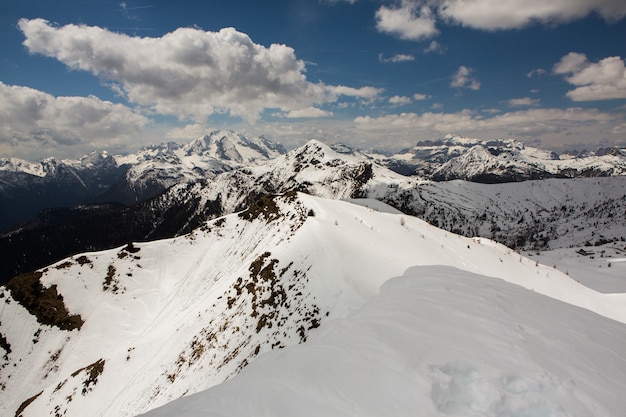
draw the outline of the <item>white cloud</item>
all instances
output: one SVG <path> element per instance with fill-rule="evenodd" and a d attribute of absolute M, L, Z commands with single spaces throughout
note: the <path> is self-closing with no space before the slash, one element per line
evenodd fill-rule
<path fill-rule="evenodd" d="M 332 112 L 312 107 L 303 109 L 293 110 L 286 113 L 285 117 L 290 118 L 314 118 L 329 117 L 333 115 Z"/>
<path fill-rule="evenodd" d="M 560 60 L 554 67 L 554 73 L 560 75 L 566 75 L 565 80 L 576 87 L 565 95 L 574 101 L 593 101 L 626 98 L 626 68 L 624 60 L 617 56 L 605 58 L 596 63 L 589 62 L 586 56 L 583 54 L 571 52 Z"/>
<path fill-rule="evenodd" d="M 440 17 L 457 22 L 465 26 L 486 30 L 496 30 L 520 28 L 534 22 L 551 23 L 567 22 L 582 18 L 595 12 L 601 15 L 606 21 L 616 21 L 626 16 L 626 2 L 621 0 L 494 0 L 438 0 L 438 10 Z"/>
<path fill-rule="evenodd" d="M 393 7 L 381 6 L 376 13 L 376 26 L 378 30 L 398 37 L 407 40 L 421 40 L 432 37 L 440 33 L 435 26 L 436 18 L 430 7 L 422 2 L 415 0 L 402 0 L 400 7 Z"/>
<path fill-rule="evenodd" d="M 465 66 L 460 66 L 456 73 L 453 75 L 452 80 L 450 86 L 456 88 L 467 88 L 473 90 L 480 90 L 480 82 L 476 78 L 472 76 L 473 69 Z"/>
<path fill-rule="evenodd" d="M 524 97 L 522 98 L 518 98 L 508 99 L 507 104 L 511 107 L 517 107 L 538 106 L 540 103 L 540 99 L 533 99 L 529 97 Z"/>
<path fill-rule="evenodd" d="M 111 82 L 130 102 L 151 108 L 154 112 L 202 121 L 215 112 L 226 112 L 255 122 L 263 110 L 275 108 L 285 112 L 296 111 L 338 100 L 340 95 L 370 98 L 381 90 L 368 87 L 358 89 L 340 86 L 330 86 L 308 82 L 305 73 L 305 63 L 297 58 L 293 49 L 285 45 L 273 44 L 267 47 L 254 43 L 249 36 L 232 28 L 225 28 L 216 33 L 193 28 L 180 28 L 159 38 L 133 37 L 99 28 L 81 25 L 54 26 L 42 19 L 20 19 L 19 26 L 26 37 L 24 44 L 31 52 L 55 58 L 72 68 L 89 72 Z"/>
<path fill-rule="evenodd" d="M 414 100 L 419 101 L 427 100 L 428 99 L 432 97 L 429 95 L 417 93 L 416 93 L 412 96 Z"/>
<path fill-rule="evenodd" d="M 404 96 L 400 96 L 396 95 L 389 98 L 388 101 L 390 104 L 397 105 L 402 106 L 400 105 L 405 105 L 409 104 L 413 101 L 410 97 Z"/>
<path fill-rule="evenodd" d="M 543 69 L 539 68 L 535 69 L 534 69 L 527 73 L 527 77 L 530 78 L 534 77 L 535 76 L 545 75 L 546 73 L 547 72 Z"/>
<path fill-rule="evenodd" d="M 422 114 L 406 113 L 376 117 L 357 117 L 354 121 L 358 130 L 373 132 L 382 132 L 400 135 L 409 133 L 417 137 L 439 137 L 444 134 L 453 133 L 484 138 L 510 137 L 525 138 L 549 138 L 559 137 L 561 141 L 567 138 L 583 137 L 591 132 L 609 134 L 616 124 L 623 123 L 624 115 L 608 113 L 593 109 L 570 108 L 565 110 L 557 109 L 538 109 L 522 110 L 495 115 L 491 117 L 485 117 L 481 114 L 468 110 L 455 113 L 439 113 L 427 112 Z"/>
<path fill-rule="evenodd" d="M 502 112 L 502 110 L 497 108 L 487 108 L 480 110 L 484 113 L 491 114 L 497 114 Z"/>
<path fill-rule="evenodd" d="M 434 40 L 432 41 L 431 41 L 428 47 L 423 50 L 424 53 L 440 53 L 440 54 L 444 52 L 444 49 L 442 45 L 436 41 Z"/>
<path fill-rule="evenodd" d="M 341 95 L 351 97 L 357 98 L 369 101 L 376 99 L 384 90 L 379 88 L 369 87 L 369 86 L 357 88 L 349 87 L 339 85 L 341 86 L 326 86 L 327 91 L 332 94 L 334 98 Z"/>
<path fill-rule="evenodd" d="M 420 41 L 438 35 L 437 23 L 457 24 L 468 27 L 487 31 L 518 29 L 534 23 L 555 24 L 573 21 L 597 13 L 606 21 L 613 22 L 626 17 L 626 2 L 622 0 L 402 0 L 395 7 L 381 6 L 376 13 L 377 30 L 408 40 Z M 442 52 L 437 43 L 432 43 L 423 52 Z"/>
<path fill-rule="evenodd" d="M 165 139 L 175 141 L 189 141 L 201 137 L 211 130 L 208 125 L 195 123 L 193 124 L 188 124 L 180 128 L 176 128 L 170 129 L 164 134 Z"/>
<path fill-rule="evenodd" d="M 379 60 L 380 62 L 389 63 L 397 63 L 414 61 L 415 59 L 416 58 L 412 55 L 408 54 L 397 54 L 391 57 L 387 58 L 386 59 L 382 53 L 380 54 L 379 55 Z"/>
<path fill-rule="evenodd" d="M 122 145 L 139 139 L 149 120 L 144 116 L 136 113 L 122 104 L 116 104 L 93 97 L 58 97 L 27 87 L 6 85 L 0 81 L 0 153 L 7 155 L 27 155 L 38 154 L 40 158 L 46 151 L 64 149 L 67 155 L 74 154 L 69 148 L 79 148 L 84 153 L 96 148 L 113 147 Z"/>

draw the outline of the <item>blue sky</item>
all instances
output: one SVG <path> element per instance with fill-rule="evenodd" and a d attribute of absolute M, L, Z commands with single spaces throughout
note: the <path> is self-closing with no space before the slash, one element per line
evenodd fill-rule
<path fill-rule="evenodd" d="M 179 1 L 60 1 L 4 0 L 0 5 L 0 155 L 37 159 L 45 156 L 76 157 L 98 148 L 121 153 L 166 140 L 185 142 L 215 129 L 230 128 L 252 136 L 263 134 L 291 148 L 313 138 L 361 147 L 394 150 L 409 147 L 421 140 L 440 138 L 449 133 L 488 139 L 514 137 L 531 145 L 551 149 L 588 148 L 626 144 L 626 2 L 620 0 L 403 0 Z"/>

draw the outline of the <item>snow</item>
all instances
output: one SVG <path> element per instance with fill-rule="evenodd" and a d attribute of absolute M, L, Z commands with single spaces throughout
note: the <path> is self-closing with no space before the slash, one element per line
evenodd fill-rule
<path fill-rule="evenodd" d="M 545 265 L 550 265 L 563 272 L 582 284 L 599 292 L 606 293 L 626 293 L 626 242 L 621 242 L 591 247 L 586 246 L 566 248 L 538 252 L 532 251 L 526 252 L 525 255 Z"/>
<path fill-rule="evenodd" d="M 0 158 L 0 171 L 15 172 L 23 172 L 27 174 L 39 177 L 44 177 L 47 173 L 44 168 L 43 164 L 31 162 L 22 159 L 16 158 Z"/>
<path fill-rule="evenodd" d="M 502 281 L 449 267 L 431 266 L 409 268 L 403 276 L 389 280 L 383 286 L 379 295 L 346 317 L 329 322 L 315 332 L 307 343 L 264 354 L 234 378 L 209 390 L 174 402 L 148 413 L 144 417 L 257 416 L 461 416 L 621 416 L 626 404 L 620 388 L 626 379 L 626 359 L 620 353 L 626 345 L 626 326 L 584 310 Z"/>
<path fill-rule="evenodd" d="M 569 176 L 575 173 L 578 177 L 590 173 L 604 173 L 604 175 L 623 175 L 626 171 L 626 162 L 622 155 L 590 153 L 585 157 L 573 158 L 565 154 L 562 158 L 553 152 L 526 146 L 520 141 L 513 139 L 483 140 L 463 137 L 456 135 L 447 135 L 443 140 L 419 142 L 415 147 L 392 156 L 389 161 L 402 161 L 418 168 L 425 168 L 439 178 L 468 178 L 488 174 L 496 174 L 521 178 L 540 178 L 551 175 L 560 176 Z M 488 149 L 494 151 L 492 156 Z M 377 158 L 383 161 L 387 158 Z"/>
<path fill-rule="evenodd" d="M 24 417 L 60 414 L 67 416 L 132 416 L 214 386 L 211 390 L 151 415 L 238 415 L 347 415 L 420 414 L 477 415 L 564 416 L 591 415 L 618 416 L 626 405 L 615 389 L 626 376 L 625 359 L 619 355 L 625 345 L 626 294 L 602 294 L 583 285 L 557 269 L 538 263 L 488 239 L 466 238 L 445 231 L 372 200 L 346 202 L 299 194 L 274 198 L 279 218 L 244 219 L 236 213 L 212 221 L 188 236 L 134 245 L 138 252 L 122 248 L 74 256 L 47 268 L 40 282 L 46 286 L 56 285 L 69 311 L 85 319 L 82 329 L 69 332 L 38 324 L 16 301 L 0 303 L 0 331 L 13 348 L 0 372 L 0 383 L 6 384 L 0 414 L 12 414 L 25 399 L 42 392 L 22 413 Z M 91 367 L 103 359 L 105 367 L 85 393 Z M 108 276 L 118 289 L 104 288 Z M 195 407 L 206 414 L 184 414 Z M 2 289 L 6 302 L 11 294 Z M 84 255 L 90 262 L 78 263 Z"/>

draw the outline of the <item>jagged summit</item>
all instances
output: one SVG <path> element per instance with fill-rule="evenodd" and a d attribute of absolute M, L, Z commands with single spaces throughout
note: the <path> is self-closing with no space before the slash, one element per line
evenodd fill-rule
<path fill-rule="evenodd" d="M 552 151 L 527 146 L 522 142 L 515 139 L 506 139 L 486 140 L 464 137 L 457 135 L 448 135 L 441 139 L 420 141 L 412 148 L 404 150 L 387 158 L 377 158 L 391 169 L 406 175 L 417 175 L 424 178 L 442 181 L 457 179 L 487 183 L 512 182 L 548 178 L 603 176 L 623 175 L 626 171 L 626 156 L 616 148 L 609 151 L 602 151 L 573 155 L 565 154 L 561 156 Z"/>
<path fill-rule="evenodd" d="M 129 165 L 125 180 L 107 193 L 107 199 L 125 202 L 141 201 L 154 196 L 175 184 L 187 183 L 199 180 L 212 179 L 216 175 L 239 167 L 258 164 L 276 157 L 285 152 L 282 146 L 273 143 L 266 138 L 249 139 L 241 134 L 227 130 L 220 130 L 208 134 L 181 146 L 174 143 L 146 149 L 131 155 L 118 158 L 119 163 Z"/>
<path fill-rule="evenodd" d="M 283 147 L 264 137 L 250 139 L 232 131 L 216 131 L 183 145 L 173 142 L 165 142 L 159 145 L 147 146 L 134 153 L 125 155 L 112 155 L 105 151 L 95 151 L 77 160 L 58 160 L 50 157 L 38 163 L 11 158 L 0 158 L 0 214 L 0 232 L 16 226 L 20 222 L 34 218 L 42 209 L 53 207 L 67 207 L 85 203 L 104 202 L 114 202 L 130 204 L 152 198 L 175 184 L 209 179 L 220 173 L 246 165 L 252 165 L 277 157 L 285 152 Z M 9 200 L 14 207 L 9 206 Z"/>
<path fill-rule="evenodd" d="M 286 152 L 281 145 L 275 143 L 264 137 L 249 139 L 239 133 L 229 130 L 218 130 L 195 140 L 183 147 L 186 156 L 190 156 L 194 154 L 202 156 L 209 156 L 217 159 L 240 164 L 249 163 L 259 160 L 264 160 L 273 158 Z"/>

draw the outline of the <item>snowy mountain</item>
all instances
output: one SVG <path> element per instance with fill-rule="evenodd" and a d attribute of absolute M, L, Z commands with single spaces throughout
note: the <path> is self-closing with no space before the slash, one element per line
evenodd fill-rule
<path fill-rule="evenodd" d="M 567 178 L 624 175 L 626 171 L 626 149 L 617 148 L 600 149 L 596 152 L 584 152 L 559 155 L 553 152 L 527 146 L 523 143 L 514 139 L 490 140 L 473 139 L 454 135 L 447 135 L 444 139 L 431 141 L 421 141 L 413 148 L 388 157 L 378 157 L 380 161 L 395 171 L 408 175 L 418 175 L 425 178 L 441 181 L 460 179 L 474 182 L 489 183 L 511 182 L 551 178 Z"/>
<path fill-rule="evenodd" d="M 0 237 L 0 249 L 8 258 L 0 267 L 0 278 L 8 279 L 18 274 L 42 267 L 74 253 L 112 248 L 133 241 L 153 240 L 188 233 L 206 220 L 245 209 L 263 195 L 297 190 L 321 197 L 337 199 L 363 197 L 379 199 L 407 214 L 414 215 L 444 229 L 470 237 L 480 236 L 493 239 L 515 249 L 541 249 L 600 244 L 626 239 L 626 213 L 623 209 L 626 199 L 626 176 L 567 179 L 555 179 L 504 184 L 484 184 L 461 181 L 439 182 L 427 181 L 401 175 L 379 164 L 368 155 L 342 147 L 331 147 L 314 140 L 285 154 L 258 164 L 230 170 L 207 180 L 177 184 L 155 198 L 129 207 L 103 207 L 99 210 L 79 209 L 48 214 L 50 219 L 38 227 L 22 229 Z"/>
<path fill-rule="evenodd" d="M 86 203 L 103 202 L 134 203 L 154 197 L 174 184 L 185 183 L 213 177 L 217 174 L 243 166 L 253 165 L 259 162 L 274 158 L 286 151 L 281 146 L 264 137 L 249 139 L 240 134 L 230 131 L 215 131 L 185 145 L 172 142 L 144 148 L 135 153 L 127 155 L 110 155 L 105 152 L 95 152 L 76 161 L 70 160 L 58 161 L 52 158 L 36 163 L 10 158 L 0 159 L 0 231 L 5 231 L 19 223 L 33 218 L 43 209 L 59 207 L 70 207 Z"/>
<path fill-rule="evenodd" d="M 209 221 L 189 234 L 172 239 L 122 246 L 111 250 L 76 255 L 41 270 L 16 278 L 1 289 L 0 344 L 5 353 L 0 362 L 1 415 L 134 416 L 184 396 L 183 400 L 149 414 L 154 416 L 239 415 L 379 415 L 393 409 L 395 415 L 415 415 L 414 410 L 429 410 L 430 415 L 588 415 L 619 416 L 626 406 L 619 388 L 626 375 L 626 360 L 617 353 L 626 342 L 626 294 L 602 294 L 587 288 L 555 268 L 542 265 L 490 240 L 457 236 L 373 200 L 337 201 L 294 192 L 279 196 L 261 198 L 246 210 Z M 614 259 L 615 267 L 625 271 L 626 263 Z M 212 392 L 189 396 L 213 386 Z M 317 165 L 329 162 L 320 154 Z"/>
<path fill-rule="evenodd" d="M 114 157 L 105 152 L 94 152 L 78 160 L 57 160 L 53 158 L 48 158 L 37 164 L 14 158 L 0 158 L 0 231 L 6 230 L 19 222 L 32 218 L 41 210 L 50 207 L 69 207 L 87 201 L 122 180 L 126 169 L 118 165 Z"/>
<path fill-rule="evenodd" d="M 111 201 L 132 202 L 141 201 L 152 197 L 175 184 L 192 182 L 202 179 L 209 179 L 220 173 L 244 166 L 250 166 L 276 157 L 286 152 L 283 147 L 262 136 L 257 138 L 249 139 L 238 133 L 231 131 L 214 131 L 183 146 L 173 142 L 145 148 L 134 154 L 116 157 L 117 164 L 129 166 L 125 179 L 102 197 Z"/>
<path fill-rule="evenodd" d="M 0 237 L 0 250 L 7 254 L 7 262 L 0 264 L 0 278 L 7 279 L 17 274 L 42 267 L 74 253 L 115 247 L 131 241 L 151 240 L 188 233 L 206 220 L 244 209 L 263 195 L 298 190 L 333 198 L 359 196 L 365 183 L 380 180 L 372 179 L 373 171 L 371 163 L 362 155 L 354 156 L 339 154 L 320 142 L 312 141 L 306 145 L 262 164 L 231 170 L 216 176 L 211 180 L 179 183 L 153 199 L 132 206 L 113 208 L 104 205 L 101 210 L 83 209 L 47 212 L 48 219 L 43 219 L 42 224 L 23 228 Z M 404 177 L 382 168 L 386 172 L 398 181 L 405 181 Z M 376 176 L 384 181 L 385 174 Z"/>
<path fill-rule="evenodd" d="M 41 210 L 53 207 L 71 207 L 79 204 L 99 202 L 113 202 L 132 204 L 154 197 L 173 185 L 214 178 L 218 174 L 234 169 L 259 164 L 278 157 L 286 152 L 283 147 L 262 136 L 251 139 L 232 131 L 215 131 L 184 145 L 170 142 L 144 148 L 133 154 L 112 156 L 105 153 L 93 153 L 77 161 L 57 161 L 51 158 L 38 163 L 6 158 L 0 160 L 0 231 L 5 231 L 19 223 L 31 219 Z M 413 148 L 391 156 L 356 151 L 343 144 L 332 145 L 333 150 L 342 155 L 360 156 L 403 175 L 439 181 L 458 179 L 484 183 L 514 182 L 537 179 L 617 176 L 626 174 L 626 149 L 610 148 L 558 155 L 552 152 L 526 146 L 521 142 L 511 139 L 490 141 L 449 135 L 441 140 L 420 142 Z"/>
<path fill-rule="evenodd" d="M 366 194 L 386 202 L 402 211 L 419 217 L 438 227 L 469 237 L 476 236 L 487 237 L 513 248 L 543 250 L 582 246 L 595 246 L 610 242 L 626 242 L 626 176 L 607 177 L 562 179 L 552 179 L 500 184 L 483 184 L 458 180 L 446 182 L 422 182 L 416 187 L 401 185 L 396 188 L 392 187 L 381 192 Z"/>

